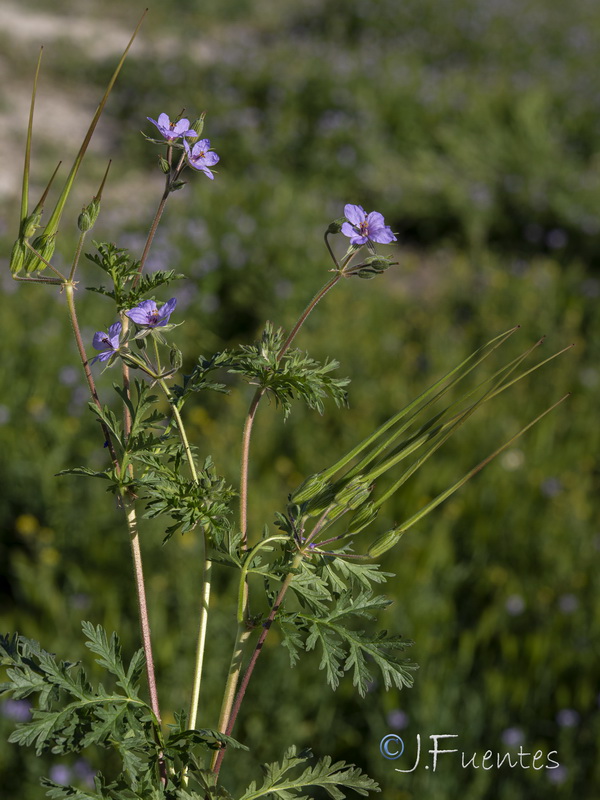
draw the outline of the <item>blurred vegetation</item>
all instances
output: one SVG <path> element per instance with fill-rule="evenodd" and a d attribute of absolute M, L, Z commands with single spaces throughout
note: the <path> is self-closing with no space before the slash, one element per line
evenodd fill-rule
<path fill-rule="evenodd" d="M 236 734 L 261 761 L 277 759 L 291 742 L 355 762 L 381 782 L 384 797 L 487 800 L 595 797 L 600 793 L 598 662 L 600 533 L 597 528 L 599 343 L 600 76 L 592 69 L 600 50 L 600 6 L 590 1 L 476 0 L 325 0 L 304 2 L 183 0 L 153 6 L 101 123 L 102 149 L 115 161 L 95 235 L 139 251 L 163 185 L 152 148 L 139 133 L 148 115 L 208 112 L 205 131 L 222 160 L 214 185 L 199 176 L 171 199 L 151 257 L 151 265 L 177 269 L 191 278 L 175 286 L 183 319 L 177 342 L 189 359 L 253 337 L 266 318 L 289 327 L 328 274 L 322 232 L 348 201 L 380 210 L 399 236 L 398 267 L 377 280 L 346 282 L 324 300 L 298 340 L 314 357 L 335 356 L 351 379 L 349 411 L 331 408 L 323 419 L 299 408 L 285 425 L 273 406 L 260 409 L 253 448 L 252 525 L 263 526 L 306 474 L 326 465 L 483 342 L 517 323 L 522 326 L 509 345 L 515 354 L 545 334 L 548 354 L 573 342 L 576 348 L 482 410 L 386 510 L 373 529 L 378 532 L 420 507 L 567 391 L 572 398 L 403 539 L 386 561 L 394 604 L 380 624 L 416 641 L 411 656 L 421 665 L 413 690 L 386 694 L 377 685 L 363 702 L 346 679 L 335 696 L 327 688 L 315 657 L 290 671 L 286 654 L 270 636 Z M 127 653 L 139 645 L 126 531 L 112 498 L 93 482 L 53 476 L 67 466 L 105 464 L 106 455 L 85 395 L 61 295 L 11 282 L 6 259 L 17 231 L 15 202 L 3 208 L 0 394 L 0 616 L 3 629 L 16 629 L 66 658 L 84 657 L 79 620 L 88 619 L 120 632 Z M 186 705 L 198 603 L 198 544 L 192 535 L 161 545 L 161 531 L 149 525 L 143 542 L 163 706 L 176 710 Z M 116 59 L 95 59 L 68 32 L 75 16 L 99 31 L 108 22 L 131 31 L 137 19 L 129 4 L 26 1 L 22 13 L 62 15 L 65 37 L 46 44 L 40 93 L 50 86 L 81 95 L 91 115 Z M 457 747 L 468 753 L 558 750 L 559 771 L 462 769 L 459 759 L 442 755 L 438 769 L 401 775 L 378 753 L 381 736 L 397 731 L 413 754 L 416 735 L 458 733 Z M 236 481 L 241 427 L 250 396 L 245 387 L 225 398 L 202 397 L 187 413 L 193 440 L 231 481 Z M 6 744 L 14 708 L 0 704 L 0 781 L 6 797 L 40 798 L 37 780 L 54 762 Z M 214 725 L 233 633 L 227 574 L 218 574 L 211 628 L 206 698 L 214 698 L 207 724 Z M 104 154 L 95 152 L 84 161 L 80 195 L 64 219 L 56 258 L 69 259 L 77 214 L 105 168 Z M 33 73 L 37 51 L 6 31 L 2 37 L 3 64 L 18 81 Z M 36 181 L 42 187 L 56 159 L 75 155 L 58 150 L 38 117 L 34 138 Z M 80 318 L 88 336 L 113 321 L 103 313 L 103 299 L 81 292 Z M 232 786 L 245 786 L 256 771 L 246 756 L 228 755 Z M 14 156 L 19 158 L 26 118 L 12 120 Z M 111 397 L 111 372 L 98 379 L 107 399 Z M 88 265 L 81 286 L 98 280 Z M 87 757 L 105 770 L 102 753 Z"/>

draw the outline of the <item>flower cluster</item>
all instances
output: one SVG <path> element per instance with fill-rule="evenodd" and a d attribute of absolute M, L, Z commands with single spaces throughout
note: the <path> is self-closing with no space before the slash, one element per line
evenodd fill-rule
<path fill-rule="evenodd" d="M 150 329 L 165 326 L 169 323 L 170 317 L 177 303 L 176 298 L 172 298 L 159 309 L 154 300 L 145 300 L 124 313 L 138 326 Z M 108 332 L 95 332 L 92 342 L 94 348 L 101 351 L 91 362 L 106 361 L 113 355 L 119 351 L 122 328 L 121 322 L 117 322 L 109 327 Z"/>
<path fill-rule="evenodd" d="M 183 137 L 183 144 L 186 154 L 188 165 L 197 170 L 202 172 L 213 181 L 214 175 L 210 168 L 220 160 L 218 155 L 210 149 L 210 140 L 206 139 L 198 140 L 191 148 L 186 138 L 198 139 L 198 132 L 191 128 L 189 120 L 185 118 L 172 122 L 166 113 L 161 113 L 157 120 L 147 117 L 149 121 L 153 123 L 168 142 L 172 142 Z"/>

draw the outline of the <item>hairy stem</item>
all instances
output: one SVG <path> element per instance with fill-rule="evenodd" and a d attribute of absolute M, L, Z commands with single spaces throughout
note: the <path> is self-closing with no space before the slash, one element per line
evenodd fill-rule
<path fill-rule="evenodd" d="M 230 668 L 224 694 L 219 723 L 219 730 L 223 732 L 231 725 L 233 700 L 241 670 L 241 659 L 244 646 L 251 632 L 248 623 L 249 607 L 247 579 L 244 573 L 243 600 L 244 620 L 238 619 L 238 631 L 234 645 Z M 244 552 L 248 547 L 248 488 L 249 456 L 252 431 L 257 410 L 265 391 L 264 387 L 259 387 L 256 391 L 247 414 L 243 430 L 240 477 L 240 517 L 241 547 Z M 316 294 L 305 308 L 284 342 L 277 356 L 277 361 L 281 360 L 291 345 L 307 318 L 321 300 L 340 279 L 344 273 L 338 271 Z M 218 775 L 223 751 L 213 761 L 213 768 Z M 245 690 L 245 685 L 241 695 L 238 694 L 240 704 Z"/>
<path fill-rule="evenodd" d="M 248 499 L 248 487 L 249 453 L 252 430 L 257 409 L 265 390 L 260 386 L 256 391 L 253 398 L 245 421 L 242 438 L 241 468 L 240 471 L 240 501 L 239 522 L 242 539 L 241 544 L 242 550 L 247 550 L 247 521 Z"/>
<path fill-rule="evenodd" d="M 77 268 L 86 236 L 86 232 L 82 231 L 80 234 L 76 250 L 71 269 L 69 275 L 69 281 L 73 281 L 74 276 Z"/>
<path fill-rule="evenodd" d="M 204 550 L 205 554 L 201 579 L 201 601 L 199 625 L 197 640 L 194 676 L 188 722 L 188 728 L 194 729 L 197 721 L 207 629 L 208 625 L 208 614 L 211 589 L 212 563 L 206 556 L 207 547 L 206 536 L 203 536 Z M 193 480 L 198 485 L 199 480 L 187 434 L 176 402 L 172 397 L 164 380 L 160 380 L 159 384 L 168 398 L 176 420 L 181 440 L 185 450 Z"/>
<path fill-rule="evenodd" d="M 146 596 L 142 559 L 134 500 L 128 495 L 126 491 L 122 490 L 121 497 L 125 510 L 127 525 L 129 533 L 137 597 L 141 633 L 146 665 L 146 672 L 150 697 L 150 704 L 159 729 L 161 725 L 161 719 L 156 682 L 150 627 Z M 158 765 L 161 781 L 165 786 L 168 780 L 166 763 L 161 752 L 158 759 Z"/>
<path fill-rule="evenodd" d="M 316 294 L 304 310 L 282 346 L 277 356 L 279 361 L 290 347 L 294 339 L 308 317 L 320 301 L 340 279 L 342 276 L 342 272 L 337 272 L 332 279 L 325 284 Z"/>
<path fill-rule="evenodd" d="M 159 723 L 161 719 L 157 695 L 148 615 L 141 553 L 137 528 L 137 522 L 133 500 L 129 498 L 122 491 L 122 500 L 126 513 L 126 519 L 130 538 L 138 602 L 141 632 L 145 656 L 148 681 L 152 709 Z M 72 282 L 66 282 L 65 290 L 69 312 L 75 338 L 92 398 L 97 407 L 101 408 L 100 402 L 83 343 L 77 318 L 74 300 L 74 286 Z M 120 468 L 110 433 L 105 424 L 101 421 L 102 427 L 115 467 Z"/>
<path fill-rule="evenodd" d="M 160 379 L 159 383 L 169 401 L 176 420 L 181 440 L 184 447 L 193 481 L 197 484 L 199 481 L 190 445 L 180 413 L 176 403 L 172 396 L 164 379 Z"/>
<path fill-rule="evenodd" d="M 143 571 L 142 557 L 139 540 L 139 535 L 134 501 L 122 491 L 122 499 L 124 504 L 128 529 L 129 533 L 137 594 L 142 643 L 145 655 L 147 675 L 151 706 L 154 714 L 160 725 L 161 719 L 157 693 L 150 628 Z"/>
<path fill-rule="evenodd" d="M 137 273 L 132 284 L 132 288 L 136 287 L 141 277 L 145 263 L 147 258 L 157 229 L 160 221 L 170 193 L 168 186 L 164 192 L 159 204 L 158 208 L 150 228 L 142 255 Z"/>
<path fill-rule="evenodd" d="M 147 677 L 152 710 L 160 726 L 161 720 L 157 692 L 148 613 L 147 606 L 141 553 L 134 502 L 123 489 L 121 493 L 121 501 L 126 513 L 126 520 L 129 533 L 133 564 L 143 647 L 145 656 Z M 97 408 L 102 408 L 83 342 L 77 317 L 74 296 L 74 282 L 65 280 L 64 285 L 69 315 L 75 339 L 92 399 Z M 103 434 L 107 443 L 114 467 L 119 471 L 121 470 L 110 432 L 104 422 L 100 420 Z M 158 763 L 162 782 L 166 784 L 167 776 L 165 761 L 161 758 Z"/>
<path fill-rule="evenodd" d="M 195 729 L 197 720 L 204 658 L 208 620 L 208 614 L 211 589 L 211 580 L 212 564 L 211 560 L 205 557 L 201 582 L 202 587 L 199 626 L 197 639 L 194 677 L 188 723 L 189 729 Z M 206 537 L 203 537 L 205 553 L 207 548 Z"/>
<path fill-rule="evenodd" d="M 238 681 L 241 670 L 244 650 L 253 628 L 249 620 L 248 607 L 248 591 L 247 574 L 256 552 L 276 541 L 287 541 L 288 537 L 284 535 L 276 535 L 260 541 L 248 555 L 241 571 L 238 595 L 238 622 L 235 641 L 219 719 L 218 728 L 219 732 L 225 732 L 228 725 Z M 219 752 L 214 753 L 211 768 L 214 769 Z"/>
<path fill-rule="evenodd" d="M 298 552 L 294 558 L 291 567 L 291 571 L 286 575 L 269 615 L 263 624 L 263 629 L 258 639 L 234 700 L 227 727 L 224 731 L 226 735 L 231 735 L 248 685 L 267 636 L 288 589 L 292 582 L 296 570 L 304 556 L 304 552 Z M 219 773 L 225 753 L 225 747 L 219 751 L 213 770 L 216 778 Z"/>
<path fill-rule="evenodd" d="M 243 657 L 246 645 L 251 635 L 252 630 L 245 621 L 238 622 L 235 641 L 230 664 L 227 681 L 223 698 L 217 730 L 224 733 L 228 726 L 240 673 L 242 668 Z M 215 751 L 210 768 L 214 770 L 221 751 Z M 247 584 L 244 585 L 247 591 Z"/>
<path fill-rule="evenodd" d="M 140 280 L 146 260 L 148 256 L 154 237 L 166 205 L 168 199 L 171 193 L 173 184 L 179 176 L 185 165 L 185 158 L 183 154 L 175 169 L 170 171 L 165 180 L 165 188 L 150 228 L 142 255 L 140 259 L 139 268 L 132 285 L 134 289 Z M 167 153 L 167 160 L 170 166 L 172 162 L 172 146 L 169 145 Z"/>
<path fill-rule="evenodd" d="M 242 548 L 247 550 L 247 526 L 249 453 L 252 430 L 257 409 L 261 399 L 265 392 L 264 387 L 259 387 L 256 391 L 251 403 L 244 426 L 242 441 L 241 468 L 240 473 L 240 529 L 242 536 Z M 337 272 L 317 293 L 306 307 L 284 342 L 277 356 L 278 361 L 282 359 L 306 320 L 319 302 L 342 277 L 342 272 Z"/>
<path fill-rule="evenodd" d="M 101 409 L 101 404 L 89 363 L 83 342 L 77 317 L 74 296 L 74 284 L 67 281 L 64 285 L 70 319 L 76 343 L 92 399 L 97 408 Z M 113 464 L 118 470 L 119 463 L 110 431 L 102 419 L 100 422 L 102 431 L 110 453 Z"/>

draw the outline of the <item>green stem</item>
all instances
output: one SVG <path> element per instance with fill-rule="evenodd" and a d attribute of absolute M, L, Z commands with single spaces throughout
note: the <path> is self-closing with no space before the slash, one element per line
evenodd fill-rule
<path fill-rule="evenodd" d="M 127 525 L 129 531 L 137 594 L 142 641 L 145 657 L 149 691 L 152 710 L 160 726 L 161 720 L 157 692 L 149 620 L 142 560 L 134 501 L 128 495 L 123 489 L 121 496 L 125 509 Z"/>
<path fill-rule="evenodd" d="M 229 727 L 234 699 L 241 668 L 244 647 L 251 633 L 248 621 L 248 587 L 245 570 L 243 572 L 238 604 L 238 627 L 222 704 L 218 730 L 224 731 Z M 242 551 L 248 549 L 248 486 L 249 456 L 251 436 L 256 413 L 265 390 L 262 386 L 256 390 L 247 414 L 243 431 L 240 476 L 240 526 Z M 319 302 L 342 277 L 342 272 L 340 271 L 319 290 L 306 307 L 283 344 L 277 356 L 278 362 L 282 359 L 306 320 Z M 218 773 L 223 755 L 221 750 L 213 760 L 212 769 Z"/>
<path fill-rule="evenodd" d="M 342 272 L 337 272 L 332 279 L 325 284 L 313 298 L 302 313 L 298 320 L 285 341 L 277 356 L 277 360 L 280 360 L 290 347 L 294 339 L 309 315 L 320 301 L 340 279 L 342 276 Z"/>
<path fill-rule="evenodd" d="M 160 712 L 157 694 L 148 615 L 144 581 L 142 560 L 137 527 L 137 520 L 133 502 L 123 490 L 121 495 L 123 504 L 126 511 L 126 518 L 131 544 L 140 621 L 152 710 L 160 724 Z M 74 299 L 74 285 L 71 281 L 64 284 L 71 323 L 84 370 L 93 401 L 97 407 L 101 408 L 100 402 L 83 343 L 77 317 Z M 102 428 L 110 451 L 114 466 L 119 470 L 119 464 L 110 433 L 105 424 L 101 421 Z"/>
<path fill-rule="evenodd" d="M 48 284 L 55 285 L 64 286 L 64 279 L 39 277 L 39 278 L 20 277 L 17 275 L 13 274 L 12 277 L 15 281 L 43 284 Z"/>
<path fill-rule="evenodd" d="M 131 415 L 128 407 L 126 403 L 123 404 L 123 437 L 125 446 L 127 446 L 127 442 L 131 429 Z M 125 395 L 129 400 L 130 394 L 130 377 L 129 366 L 123 358 L 121 363 L 123 388 Z M 129 317 L 123 312 L 121 312 L 121 317 L 122 329 L 121 336 L 126 337 L 129 326 Z M 132 478 L 133 476 L 133 466 L 129 464 L 129 470 Z"/>
<path fill-rule="evenodd" d="M 86 232 L 82 231 L 79 238 L 69 277 L 69 281 L 73 281 L 74 275 L 77 268 L 86 236 Z"/>
<path fill-rule="evenodd" d="M 143 252 L 140 261 L 138 271 L 132 283 L 132 288 L 136 287 L 142 275 L 144 265 L 148 255 L 157 229 L 170 193 L 170 190 L 167 184 L 149 231 Z"/>
<path fill-rule="evenodd" d="M 267 636 L 287 591 L 304 556 L 303 552 L 299 551 L 294 558 L 289 572 L 286 576 L 271 610 L 263 625 L 263 629 L 257 641 L 252 655 L 237 692 L 225 731 L 226 735 L 231 735 L 238 714 L 250 679 Z M 225 753 L 225 747 L 219 751 L 212 770 L 217 778 L 219 773 Z"/>
<path fill-rule="evenodd" d="M 289 537 L 282 535 L 275 535 L 263 540 L 257 544 L 247 556 L 241 571 L 239 584 L 238 599 L 238 622 L 235 641 L 217 729 L 222 732 L 227 728 L 241 669 L 245 646 L 252 632 L 252 627 L 248 619 L 248 591 L 247 574 L 256 553 L 266 545 L 276 541 L 287 541 Z M 219 752 L 214 753 L 211 768 L 214 769 Z"/>
<path fill-rule="evenodd" d="M 64 283 L 67 281 L 67 278 L 56 268 L 47 260 L 25 239 L 24 242 L 25 246 L 32 252 L 34 253 L 37 258 L 45 264 L 51 271 L 55 273 L 60 281 Z"/>
<path fill-rule="evenodd" d="M 135 288 L 140 280 L 147 257 L 167 202 L 172 190 L 173 181 L 176 181 L 185 165 L 185 157 L 183 154 L 177 166 L 177 167 L 166 176 L 165 184 L 165 188 L 150 228 L 140 262 L 138 270 L 131 287 Z M 167 152 L 167 160 L 171 165 L 172 155 L 172 148 L 170 145 Z"/>
<path fill-rule="evenodd" d="M 211 589 L 212 563 L 206 556 L 207 544 L 205 535 L 203 541 L 205 553 L 201 581 L 201 603 L 199 625 L 197 640 L 194 675 L 188 722 L 188 728 L 194 729 L 197 721 L 207 629 L 208 625 L 208 613 Z M 189 442 L 179 410 L 164 380 L 160 379 L 159 383 L 169 401 L 179 429 L 180 437 L 186 453 L 193 481 L 198 484 L 199 480 Z"/>
<path fill-rule="evenodd" d="M 193 480 L 196 484 L 200 483 L 198 477 L 190 445 L 180 413 L 175 400 L 174 400 L 164 379 L 159 379 L 158 383 L 164 392 L 170 404 L 177 423 L 180 435 L 185 450 Z"/>
<path fill-rule="evenodd" d="M 70 319 L 76 343 L 79 353 L 90 393 L 93 401 L 98 409 L 102 408 L 83 342 L 77 316 L 74 298 L 74 284 L 70 282 L 63 283 L 65 291 Z M 104 422 L 100 419 L 100 423 L 105 440 L 107 443 L 113 464 L 118 470 L 119 464 L 111 433 Z"/>
<path fill-rule="evenodd" d="M 150 697 L 150 703 L 156 722 L 157 731 L 160 731 L 161 719 L 157 690 L 148 610 L 147 603 L 142 559 L 134 500 L 130 496 L 126 490 L 121 490 L 121 500 L 125 510 L 127 525 L 129 533 L 137 597 L 142 644 L 145 657 L 148 686 Z M 162 785 L 166 785 L 168 780 L 166 763 L 161 751 L 157 761 Z"/>
<path fill-rule="evenodd" d="M 221 732 L 225 731 L 227 727 L 231 712 L 242 666 L 245 647 L 252 633 L 252 629 L 248 626 L 246 622 L 238 622 L 235 641 L 230 664 L 217 730 Z M 215 751 L 212 758 L 211 769 L 214 770 L 216 766 L 220 751 Z M 244 592 L 247 598 L 247 584 L 244 582 Z"/>
<path fill-rule="evenodd" d="M 257 409 L 261 399 L 265 392 L 265 387 L 259 387 L 256 391 L 251 403 L 246 419 L 243 432 L 240 477 L 240 529 L 242 537 L 242 549 L 247 550 L 247 525 L 249 453 L 252 430 Z M 277 355 L 277 361 L 281 360 L 287 351 L 306 320 L 319 302 L 342 277 L 342 272 L 337 272 L 334 277 L 323 286 L 312 299 L 302 313 L 283 344 Z"/>
<path fill-rule="evenodd" d="M 259 387 L 256 391 L 252 401 L 245 421 L 242 438 L 242 446 L 240 476 L 240 516 L 239 520 L 241 535 L 241 544 L 242 550 L 247 550 L 247 526 L 248 492 L 249 452 L 252 430 L 257 409 L 265 390 L 266 389 Z"/>
<path fill-rule="evenodd" d="M 211 587 L 211 580 L 212 564 L 211 560 L 205 557 L 203 567 L 203 571 L 201 579 L 202 585 L 202 595 L 195 661 L 194 678 L 191 697 L 188 724 L 189 729 L 195 729 L 197 720 L 204 658 L 208 620 L 208 615 Z M 204 546 L 206 555 L 206 537 L 204 537 Z"/>

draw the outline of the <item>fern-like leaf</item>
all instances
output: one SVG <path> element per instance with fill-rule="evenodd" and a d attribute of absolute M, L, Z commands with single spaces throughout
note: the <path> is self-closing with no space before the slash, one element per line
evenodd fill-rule
<path fill-rule="evenodd" d="M 307 765 L 307 761 L 311 756 L 311 752 L 303 752 L 297 755 L 295 747 L 290 747 L 281 763 L 266 764 L 263 768 L 265 774 L 262 785 L 258 787 L 256 782 L 253 782 L 239 800 L 256 800 L 262 797 L 270 797 L 279 800 L 308 800 L 309 795 L 305 794 L 306 789 L 322 788 L 332 800 L 343 800 L 347 795 L 345 790 L 351 789 L 359 795 L 366 796 L 371 792 L 380 792 L 378 784 L 358 768 L 343 761 L 335 762 L 328 756 L 321 759 L 313 766 Z M 300 768 L 304 768 L 301 773 L 297 774 Z"/>

